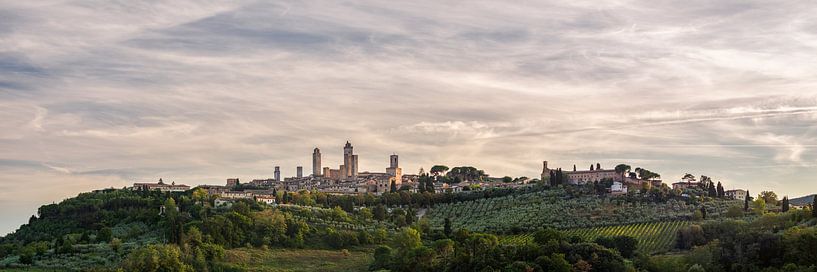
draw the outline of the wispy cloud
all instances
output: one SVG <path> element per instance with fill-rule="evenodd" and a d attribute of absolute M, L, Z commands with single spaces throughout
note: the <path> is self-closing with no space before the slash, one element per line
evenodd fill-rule
<path fill-rule="evenodd" d="M 0 3 L 0 136 L 0 184 L 14 194 L 0 194 L 0 202 L 35 198 L 22 209 L 32 213 L 36 206 L 71 194 L 35 191 L 21 181 L 45 178 L 69 193 L 163 177 L 190 184 L 221 183 L 228 177 L 269 177 L 275 164 L 291 175 L 297 165 L 308 164 L 311 148 L 321 146 L 328 165 L 340 164 L 340 147 L 346 139 L 355 143 L 364 170 L 382 170 L 392 152 L 399 152 L 406 173 L 434 164 L 474 164 L 495 175 L 537 176 L 542 159 L 561 167 L 628 162 L 660 172 L 669 179 L 687 172 L 712 175 L 733 187 L 776 190 L 791 195 L 808 191 L 816 174 L 817 67 L 811 63 L 817 54 L 817 4 L 806 1 L 596 1 L 476 2 L 414 1 L 407 2 L 217 1 L 140 2 L 138 1 L 21 1 Z M 7 230 L 28 216 L 0 214 Z M 768 188 L 769 180 L 779 180 L 779 188 Z"/>

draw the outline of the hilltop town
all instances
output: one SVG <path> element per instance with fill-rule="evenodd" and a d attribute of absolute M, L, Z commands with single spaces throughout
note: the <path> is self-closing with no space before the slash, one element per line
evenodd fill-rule
<path fill-rule="evenodd" d="M 354 148 L 348 140 L 343 147 L 343 163 L 336 168 L 324 167 L 320 148 L 314 148 L 312 155 L 312 173 L 306 177 L 303 172 L 303 166 L 296 166 L 296 176 L 282 178 L 280 166 L 274 166 L 274 178 L 259 179 L 243 182 L 237 178 L 228 178 L 225 185 L 201 185 L 194 187 L 206 190 L 208 194 L 218 196 L 216 203 L 220 205 L 228 205 L 238 199 L 251 199 L 270 204 L 276 204 L 277 192 L 289 192 L 306 191 L 340 195 L 374 194 L 379 195 L 388 192 L 407 191 L 413 193 L 425 191 L 436 193 L 456 193 L 498 188 L 517 188 L 528 187 L 538 183 L 553 185 L 561 184 L 580 185 L 593 184 L 612 196 L 636 194 L 654 189 L 674 190 L 683 195 L 684 190 L 692 188 L 713 188 L 718 195 L 737 200 L 745 200 L 748 191 L 740 189 L 724 190 L 719 182 L 716 186 L 709 177 L 702 176 L 700 181 L 689 173 L 676 182 L 668 185 L 663 182 L 660 175 L 643 168 L 632 169 L 630 165 L 620 164 L 611 169 L 604 169 L 600 163 L 591 164 L 588 170 L 578 170 L 574 164 L 572 171 L 565 171 L 560 168 L 549 168 L 548 161 L 544 161 L 540 178 L 530 178 L 492 177 L 481 170 L 466 166 L 450 169 L 446 166 L 440 165 L 433 166 L 428 173 L 422 168 L 415 174 L 404 174 L 399 164 L 399 157 L 396 153 L 389 156 L 389 163 L 384 172 L 359 171 L 358 155 L 354 153 Z M 167 184 L 161 178 L 155 183 L 136 182 L 130 189 L 135 190 L 171 192 L 183 192 L 191 189 L 190 186 L 173 182 Z"/>

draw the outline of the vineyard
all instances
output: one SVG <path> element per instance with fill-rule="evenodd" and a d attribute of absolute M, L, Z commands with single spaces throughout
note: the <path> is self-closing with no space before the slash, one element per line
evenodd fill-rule
<path fill-rule="evenodd" d="M 594 196 L 569 197 L 561 188 L 543 191 L 471 201 L 436 205 L 425 214 L 433 228 L 442 229 L 446 217 L 451 219 L 453 229 L 464 228 L 472 231 L 498 233 L 515 233 L 531 231 L 545 227 L 564 229 L 589 228 L 671 221 L 690 220 L 693 214 L 701 206 L 689 205 L 684 201 L 674 200 L 659 203 L 651 202 L 628 202 L 613 198 L 601 198 Z M 718 200 L 704 203 L 710 217 L 717 217 L 725 213 L 730 206 L 741 204 L 734 201 Z"/>
<path fill-rule="evenodd" d="M 340 218 L 334 214 L 332 209 L 321 208 L 317 207 L 292 205 L 279 205 L 278 208 L 284 211 L 290 212 L 295 219 L 303 221 L 312 226 L 331 227 L 336 229 L 353 230 L 363 230 L 374 231 L 381 228 L 386 229 L 393 228 L 393 224 L 385 221 L 380 221 L 369 219 L 364 219 L 350 215 Z"/>
<path fill-rule="evenodd" d="M 568 236 L 577 236 L 586 241 L 594 241 L 597 237 L 608 236 L 619 236 L 621 235 L 635 237 L 639 242 L 639 250 L 649 254 L 665 252 L 671 249 L 674 244 L 677 231 L 681 228 L 689 225 L 689 221 L 675 221 L 671 222 L 641 223 L 640 224 L 574 229 L 565 231 Z M 501 239 L 501 243 L 512 244 L 522 244 L 532 242 L 532 234 L 528 233 L 529 234 L 505 236 Z"/>

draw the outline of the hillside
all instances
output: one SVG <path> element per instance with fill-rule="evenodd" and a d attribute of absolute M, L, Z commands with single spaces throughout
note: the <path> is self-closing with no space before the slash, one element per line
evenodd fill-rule
<path fill-rule="evenodd" d="M 805 196 L 797 198 L 791 199 L 789 199 L 789 203 L 792 205 L 799 206 L 806 206 L 812 204 L 815 196 L 817 196 L 817 194 L 813 194 L 811 195 Z"/>
<path fill-rule="evenodd" d="M 674 198 L 661 201 L 652 201 L 642 198 L 612 197 L 599 197 L 594 194 L 568 192 L 562 188 L 483 199 L 436 205 L 427 212 L 426 216 L 434 228 L 442 228 L 446 218 L 451 219 L 453 229 L 464 228 L 472 231 L 502 233 L 510 233 L 534 231 L 543 227 L 551 227 L 559 229 L 585 228 L 668 221 L 690 220 L 703 204 L 711 218 L 719 216 L 727 211 L 729 207 L 742 205 L 741 201 L 723 200 L 714 200 L 698 204 L 687 203 L 687 200 Z"/>
<path fill-rule="evenodd" d="M 810 210 L 793 210 L 787 213 L 770 213 L 768 209 L 743 210 L 741 202 L 697 195 L 701 191 L 691 190 L 692 197 L 686 197 L 665 187 L 614 197 L 601 193 L 592 186 L 534 186 L 512 189 L 486 190 L 455 194 L 412 193 L 405 191 L 375 195 L 334 195 L 304 191 L 277 194 L 283 203 L 269 205 L 249 199 L 226 199 L 231 205 L 215 206 L 216 197 L 201 189 L 173 193 L 121 190 L 107 190 L 84 193 L 56 204 L 41 206 L 38 214 L 14 233 L 0 239 L 0 268 L 27 271 L 59 270 L 132 271 L 357 271 L 369 269 L 386 269 L 394 271 L 438 271 L 479 270 L 492 266 L 504 271 L 537 271 L 537 267 L 566 272 L 575 267 L 591 267 L 604 271 L 676 271 L 646 268 L 653 262 L 668 263 L 655 254 L 670 252 L 676 255 L 695 254 L 696 246 L 720 247 L 716 234 L 726 221 L 731 231 L 745 233 L 739 236 L 723 234 L 725 242 L 740 243 L 751 259 L 760 256 L 753 248 L 764 248 L 770 242 L 780 251 L 774 263 L 758 263 L 747 258 L 740 261 L 766 268 L 787 260 L 805 266 L 811 257 L 798 257 L 801 251 L 808 251 L 812 237 L 816 237 L 814 216 Z M 428 212 L 419 221 L 414 211 L 426 207 Z M 684 260 L 680 265 L 686 269 L 695 264 Z M 781 240 L 801 248 L 784 247 Z"/>

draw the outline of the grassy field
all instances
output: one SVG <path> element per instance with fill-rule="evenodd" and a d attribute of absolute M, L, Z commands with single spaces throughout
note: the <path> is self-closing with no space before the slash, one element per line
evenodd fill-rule
<path fill-rule="evenodd" d="M 571 236 L 578 236 L 588 241 L 592 241 L 598 237 L 603 236 L 613 236 L 622 235 L 631 236 L 639 240 L 639 250 L 651 254 L 659 253 L 669 251 L 674 244 L 677 232 L 682 227 L 689 225 L 689 221 L 673 221 L 671 222 L 661 222 L 614 226 L 576 229 L 566 230 L 565 233 Z M 505 243 L 517 244 L 524 243 L 532 242 L 532 234 L 524 234 L 520 235 L 504 236 L 501 241 Z"/>
<path fill-rule="evenodd" d="M 241 248 L 237 249 L 228 250 L 226 258 L 228 262 L 238 265 L 250 271 L 274 271 L 276 272 L 293 271 L 366 271 L 372 259 L 371 253 L 363 251 L 322 250 L 310 249 L 277 249 L 265 250 Z"/>

